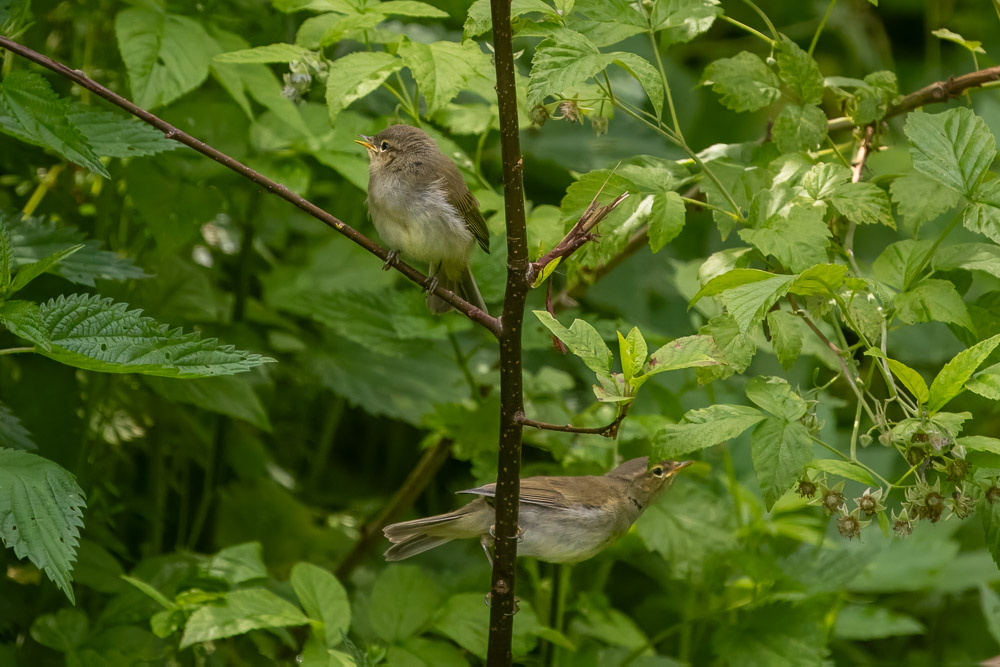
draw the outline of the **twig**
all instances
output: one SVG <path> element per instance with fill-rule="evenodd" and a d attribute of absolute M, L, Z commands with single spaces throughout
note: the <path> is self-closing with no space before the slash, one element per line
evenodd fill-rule
<path fill-rule="evenodd" d="M 517 547 L 522 427 L 515 415 L 523 413 L 522 332 L 525 303 L 531 283 L 526 277 L 530 271 L 523 188 L 523 162 L 520 150 L 516 86 L 511 24 L 511 0 L 490 0 L 494 40 L 494 54 L 504 190 L 507 249 L 507 274 L 500 335 L 500 421 L 498 451 L 498 470 L 494 503 L 495 515 L 495 548 L 491 584 L 491 605 L 486 665 L 490 667 L 509 667 L 512 663 L 512 642 L 515 607 L 515 567 Z"/>
<path fill-rule="evenodd" d="M 7 49 L 68 79 L 162 131 L 166 138 L 175 140 L 210 158 L 249 179 L 292 204 L 340 233 L 372 254 L 385 261 L 389 252 L 352 227 L 282 185 L 268 178 L 218 150 L 182 131 L 89 78 L 81 70 L 73 70 L 62 64 L 0 35 L 0 46 Z M 501 325 L 499 320 L 482 311 L 452 292 L 439 286 L 434 293 L 469 319 L 484 327 L 496 336 L 500 335 Z M 408 279 L 425 288 L 430 284 L 431 279 L 405 263 L 398 261 L 392 266 Z"/>
<path fill-rule="evenodd" d="M 610 423 L 604 426 L 596 427 L 578 427 L 570 424 L 560 425 L 543 422 L 527 418 L 523 413 L 517 416 L 517 420 L 524 426 L 531 427 L 542 430 L 548 430 L 569 433 L 598 435 L 615 439 L 618 433 L 620 425 L 626 416 L 628 411 L 627 409 L 623 409 L 619 415 Z"/>
<path fill-rule="evenodd" d="M 382 529 L 415 501 L 426 488 L 437 472 L 449 457 L 453 441 L 446 438 L 427 450 L 399 489 L 377 515 L 361 528 L 361 536 L 341 563 L 337 566 L 336 576 L 345 582 L 352 571 L 361 561 L 372 544 L 382 537 Z"/>
<path fill-rule="evenodd" d="M 874 133 L 874 125 L 869 125 L 866 129 L 865 135 L 860 144 L 852 168 L 852 183 L 856 183 L 860 182 L 866 161 L 872 147 L 872 140 Z M 856 261 L 853 249 L 854 236 L 856 228 L 856 223 L 851 219 L 846 235 L 845 233 L 844 249 L 856 276 L 860 277 L 861 273 Z"/>

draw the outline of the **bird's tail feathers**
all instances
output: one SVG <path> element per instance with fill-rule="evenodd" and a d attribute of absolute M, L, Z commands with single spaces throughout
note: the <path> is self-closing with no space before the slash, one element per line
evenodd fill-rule
<path fill-rule="evenodd" d="M 450 513 L 393 524 L 385 527 L 382 532 L 393 545 L 384 553 L 386 560 L 391 561 L 401 560 L 434 548 L 454 539 L 476 537 L 488 531 L 492 519 L 486 503 L 480 499 Z"/>
<path fill-rule="evenodd" d="M 443 276 L 439 277 L 439 285 L 457 294 L 476 307 L 488 314 L 485 303 L 470 269 L 466 268 L 460 278 L 456 280 Z M 451 305 L 430 292 L 426 299 L 428 309 L 435 314 L 442 314 L 451 310 Z"/>

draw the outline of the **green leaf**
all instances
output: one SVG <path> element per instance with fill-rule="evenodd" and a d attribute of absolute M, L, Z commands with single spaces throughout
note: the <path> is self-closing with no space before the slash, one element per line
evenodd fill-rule
<path fill-rule="evenodd" d="M 915 370 L 903 363 L 894 359 L 889 358 L 876 349 L 869 349 L 864 353 L 867 355 L 885 359 L 891 371 L 904 385 L 917 400 L 919 404 L 924 404 L 928 402 L 930 395 L 927 385 L 922 376 Z"/>
<path fill-rule="evenodd" d="M 488 643 L 489 617 L 489 608 L 483 604 L 483 595 L 479 593 L 460 593 L 449 598 L 440 610 L 434 625 L 436 631 L 453 640 L 460 646 L 479 658 L 485 658 Z M 514 624 L 512 644 L 512 651 L 515 658 L 529 653 L 536 643 L 534 635 L 540 627 L 537 617 L 530 603 L 520 600 L 519 623 Z"/>
<path fill-rule="evenodd" d="M 651 355 L 642 372 L 646 375 L 652 375 L 663 372 L 677 369 L 715 365 L 720 363 L 721 352 L 712 336 L 702 335 L 696 335 L 679 338 L 666 344 L 658 349 Z"/>
<path fill-rule="evenodd" d="M 527 90 L 527 101 L 529 108 L 539 104 L 547 97 L 578 86 L 584 83 L 614 62 L 618 54 L 603 54 L 593 42 L 585 36 L 575 31 L 560 27 L 553 30 L 550 36 L 545 39 L 537 46 L 533 59 Z"/>
<path fill-rule="evenodd" d="M 818 471 L 832 474 L 859 482 L 873 488 L 878 488 L 879 485 L 869 471 L 854 462 L 837 459 L 815 459 L 807 464 L 807 467 Z"/>
<path fill-rule="evenodd" d="M 780 99 L 780 82 L 777 76 L 758 55 L 743 51 L 733 57 L 716 60 L 706 68 L 703 78 L 707 84 L 711 84 L 713 91 L 721 96 L 721 104 L 736 112 L 753 111 L 762 108 Z"/>
<path fill-rule="evenodd" d="M 788 208 L 783 208 L 766 218 L 754 220 L 754 228 L 739 230 L 739 236 L 766 255 L 772 255 L 784 266 L 793 271 L 803 271 L 813 265 L 827 262 L 827 252 L 830 242 L 830 231 L 823 219 L 822 207 L 804 203 L 796 203 Z M 751 219 L 755 217 L 752 212 Z"/>
<path fill-rule="evenodd" d="M 626 337 L 617 331 L 619 343 L 621 362 L 625 381 L 630 384 L 635 377 L 642 375 L 642 369 L 645 364 L 647 355 L 647 344 L 638 328 L 634 326 Z"/>
<path fill-rule="evenodd" d="M 935 269 L 962 269 L 972 271 L 981 271 L 1000 279 L 1000 246 L 982 243 L 961 243 L 937 249 L 932 259 Z"/>
<path fill-rule="evenodd" d="M 978 368 L 1000 344 L 1000 333 L 982 341 L 960 352 L 941 369 L 931 384 L 928 405 L 928 409 L 933 413 L 938 411 L 963 390 L 968 380 Z"/>
<path fill-rule="evenodd" d="M 266 567 L 263 562 L 262 547 L 261 542 L 249 542 L 224 548 L 213 556 L 205 568 L 205 572 L 208 576 L 220 578 L 224 580 L 234 587 L 252 580 L 261 579 L 266 579 L 268 575 Z"/>
<path fill-rule="evenodd" d="M 343 586 L 334 575 L 322 568 L 305 562 L 300 562 L 293 567 L 290 579 L 291 585 L 303 608 L 314 623 L 312 628 L 324 640 L 326 648 L 331 648 L 341 643 L 351 624 L 351 608 L 347 593 Z"/>
<path fill-rule="evenodd" d="M 804 105 L 812 105 L 819 104 L 823 99 L 824 82 L 823 77 L 815 60 L 805 51 L 787 37 L 783 37 L 781 41 L 776 44 L 777 48 L 775 56 L 781 80 L 796 94 L 800 103 Z"/>
<path fill-rule="evenodd" d="M 384 569 L 376 580 L 372 590 L 369 608 L 370 622 L 377 635 L 392 645 L 415 635 L 428 624 L 440 606 L 442 595 L 437 585 L 418 567 L 403 565 Z"/>
<path fill-rule="evenodd" d="M 0 295 L 5 294 L 11 282 L 11 278 L 13 269 L 13 245 L 6 217 L 2 210 L 0 213 Z"/>
<path fill-rule="evenodd" d="M 19 419 L 7 406 L 0 402 L 0 448 L 4 448 L 22 450 L 33 450 L 37 449 L 36 444 L 32 441 L 30 432 L 22 425 Z"/>
<path fill-rule="evenodd" d="M 1000 439 L 986 436 L 963 436 L 956 439 L 956 444 L 964 447 L 969 450 L 989 452 L 991 453 L 1000 454 Z"/>
<path fill-rule="evenodd" d="M 777 300 L 784 296 L 795 279 L 795 275 L 777 275 L 766 280 L 734 287 L 718 295 L 723 304 L 739 326 L 741 332 L 747 333 L 753 325 L 763 320 L 767 313 Z"/>
<path fill-rule="evenodd" d="M 615 52 L 609 55 L 614 56 L 614 63 L 620 66 L 634 78 L 642 87 L 653 107 L 655 114 L 658 118 L 662 117 L 664 92 L 662 79 L 657 69 L 646 59 L 634 53 L 626 52 Z"/>
<path fill-rule="evenodd" d="M 891 199 L 896 205 L 906 228 L 915 234 L 923 223 L 933 220 L 946 211 L 956 206 L 960 199 L 956 191 L 921 173 L 914 171 L 894 180 L 890 186 Z"/>
<path fill-rule="evenodd" d="M 648 234 L 650 249 L 655 254 L 667 244 L 678 236 L 684 227 L 686 210 L 684 203 L 676 192 L 671 191 L 655 194 L 648 222 Z"/>
<path fill-rule="evenodd" d="M 888 196 L 884 190 L 869 182 L 857 182 L 855 183 L 845 183 L 837 187 L 830 198 L 831 203 L 837 211 L 848 220 L 857 224 L 883 224 L 895 230 L 895 223 L 892 216 Z"/>
<path fill-rule="evenodd" d="M 120 51 L 128 73 L 134 103 L 146 109 L 166 105 L 198 87 L 208 77 L 210 61 L 220 49 L 200 22 L 185 16 L 170 14 L 162 11 L 135 7 L 120 11 L 115 18 L 115 31 Z"/>
<path fill-rule="evenodd" d="M 963 213 L 963 224 L 966 228 L 986 236 L 995 242 L 1000 243 L 1000 179 L 995 179 L 982 184 L 972 196 L 972 200 Z"/>
<path fill-rule="evenodd" d="M 931 34 L 943 40 L 952 42 L 961 46 L 973 53 L 985 54 L 986 52 L 982 47 L 982 42 L 973 40 L 967 40 L 961 35 L 946 28 L 942 28 L 931 31 Z"/>
<path fill-rule="evenodd" d="M 42 304 L 10 300 L 0 308 L 0 321 L 15 334 L 34 343 L 39 353 L 61 363 L 89 370 L 124 373 L 129 372 L 178 377 L 199 377 L 243 372 L 273 360 L 259 355 L 237 350 L 231 346 L 219 345 L 217 339 L 201 339 L 199 332 L 186 334 L 142 316 L 139 310 L 127 311 L 127 304 L 113 302 L 95 295 L 73 295 L 60 297 Z"/>
<path fill-rule="evenodd" d="M 468 667 L 468 662 L 463 651 L 449 642 L 432 640 L 420 637 L 413 637 L 398 645 L 390 646 L 386 655 L 386 665 L 392 665 L 402 667 Z"/>
<path fill-rule="evenodd" d="M 84 167 L 107 178 L 109 174 L 81 131 L 67 115 L 72 108 L 70 103 L 56 95 L 45 78 L 34 72 L 15 70 L 6 75 L 0 85 L 0 131 L 27 143 L 52 150 L 67 160 Z"/>
<path fill-rule="evenodd" d="M 429 18 L 448 18 L 449 14 L 445 11 L 430 4 L 414 0 L 385 0 L 369 7 L 370 9 L 380 14 L 388 16 L 394 15 L 402 16 Z"/>
<path fill-rule="evenodd" d="M 75 105 L 67 110 L 67 117 L 82 134 L 94 153 L 103 157 L 126 158 L 146 156 L 174 150 L 183 146 L 177 141 L 167 139 L 161 131 L 135 117 L 126 117 L 80 105 Z"/>
<path fill-rule="evenodd" d="M 327 78 L 326 97 L 331 125 L 335 124 L 338 114 L 351 103 L 367 95 L 381 86 L 390 75 L 403 67 L 403 61 L 391 54 L 383 52 L 353 52 L 330 63 Z"/>
<path fill-rule="evenodd" d="M 925 279 L 909 290 L 896 295 L 895 304 L 899 319 L 909 324 L 920 322 L 945 322 L 959 325 L 975 334 L 975 329 L 964 302 L 951 281 L 936 279 Z"/>
<path fill-rule="evenodd" d="M 653 30 L 661 32 L 661 39 L 666 45 L 689 42 L 695 37 L 709 30 L 712 26 L 716 17 L 723 13 L 718 0 L 655 0 L 650 9 L 650 25 Z"/>
<path fill-rule="evenodd" d="M 218 600 L 212 601 L 197 609 L 188 619 L 180 644 L 181 649 L 199 643 L 244 634 L 253 630 L 305 625 L 309 623 L 309 619 L 296 607 L 286 600 L 263 588 L 250 588 L 223 593 Z"/>
<path fill-rule="evenodd" d="M 143 380 L 157 395 L 172 402 L 196 406 L 207 411 L 224 415 L 247 422 L 255 427 L 267 432 L 272 431 L 266 409 L 248 381 L 243 377 L 221 376 L 186 380 L 148 376 Z"/>
<path fill-rule="evenodd" d="M 13 549 L 16 558 L 27 558 L 42 571 L 75 603 L 75 597 L 71 584 L 71 575 L 78 545 L 79 529 L 83 527 L 84 494 L 71 474 L 53 462 L 34 454 L 8 449 L 0 449 L 0 536 L 7 547 Z"/>
<path fill-rule="evenodd" d="M 789 153 L 816 149 L 827 136 L 827 117 L 818 106 L 812 105 L 787 104 L 779 113 L 773 124 L 772 132 L 775 143 L 782 153 Z"/>
<path fill-rule="evenodd" d="M 716 379 L 724 379 L 736 373 L 742 373 L 748 368 L 756 351 L 756 346 L 753 336 L 741 332 L 738 324 L 730 315 L 725 314 L 713 318 L 699 329 L 699 334 L 711 336 L 722 353 L 719 365 L 702 367 L 697 370 L 698 381 L 703 384 Z"/>
<path fill-rule="evenodd" d="M 760 408 L 774 416 L 793 421 L 802 417 L 807 411 L 808 407 L 805 401 L 795 392 L 791 388 L 785 379 L 772 376 L 755 376 L 747 383 L 746 392 L 748 398 Z"/>
<path fill-rule="evenodd" d="M 8 296 L 12 295 L 26 286 L 33 280 L 47 271 L 59 264 L 62 260 L 79 251 L 85 247 L 82 243 L 59 251 L 36 262 L 24 265 L 19 268 L 7 291 Z"/>
<path fill-rule="evenodd" d="M 991 400 L 1000 401 L 1000 364 L 995 364 L 978 373 L 966 383 L 965 388 L 974 392 Z"/>
<path fill-rule="evenodd" d="M 753 464 L 762 492 L 766 508 L 770 510 L 779 497 L 785 493 L 797 480 L 805 467 L 813 458 L 813 446 L 808 429 L 801 422 L 775 417 L 767 417 L 757 425 L 751 436 Z"/>
<path fill-rule="evenodd" d="M 599 375 L 606 375 L 610 374 L 613 357 L 611 352 L 597 330 L 590 324 L 577 318 L 568 329 L 563 326 L 550 314 L 544 310 L 532 311 L 542 324 L 547 328 L 558 338 L 593 371 Z"/>
<path fill-rule="evenodd" d="M 427 115 L 433 115 L 453 99 L 489 61 L 476 42 L 470 40 L 460 44 L 448 41 L 441 41 L 428 44 L 406 40 L 399 46 L 398 53 L 404 65 L 411 70 L 427 105 Z"/>
<path fill-rule="evenodd" d="M 827 638 L 828 627 L 821 614 L 823 610 L 810 605 L 794 605 L 785 601 L 755 606 L 738 614 L 736 620 L 720 625 L 713 638 L 712 645 L 715 653 L 720 657 L 723 664 L 738 665 L 742 667 L 810 667 L 824 664 L 824 658 L 828 655 Z"/>
<path fill-rule="evenodd" d="M 214 58 L 214 62 L 231 63 L 287 63 L 297 60 L 303 60 L 313 57 L 313 52 L 300 46 L 286 43 L 277 43 L 218 54 Z"/>
<path fill-rule="evenodd" d="M 986 621 L 987 628 L 995 642 L 1000 642 L 1000 596 L 985 584 L 980 584 L 980 601 L 983 614 Z"/>
<path fill-rule="evenodd" d="M 922 635 L 925 631 L 924 625 L 912 617 L 883 607 L 872 605 L 849 604 L 839 610 L 833 634 L 837 639 L 863 641 L 897 636 L 914 635 Z"/>
<path fill-rule="evenodd" d="M 933 243 L 929 240 L 916 240 L 909 239 L 888 245 L 882 253 L 875 260 L 872 267 L 875 277 L 882 282 L 897 289 L 902 289 L 904 285 L 911 284 L 917 277 L 917 273 L 925 264 L 924 259 L 933 249 Z"/>
<path fill-rule="evenodd" d="M 803 339 L 802 322 L 801 318 L 787 311 L 779 310 L 773 310 L 767 313 L 767 323 L 770 331 L 772 347 L 779 362 L 787 372 L 794 364 L 802 350 Z"/>
<path fill-rule="evenodd" d="M 18 266 L 42 262 L 45 258 L 60 255 L 59 262 L 46 269 L 72 282 L 93 287 L 96 279 L 117 280 L 148 278 L 148 274 L 128 260 L 112 252 L 102 249 L 99 241 L 87 241 L 84 233 L 72 227 L 57 226 L 54 222 L 36 218 L 28 218 L 10 226 L 11 238 L 14 248 L 14 263 Z M 68 249 L 82 244 L 84 248 L 67 255 L 60 254 Z"/>
<path fill-rule="evenodd" d="M 707 408 L 688 411 L 681 423 L 668 425 L 654 436 L 653 445 L 654 455 L 659 458 L 676 458 L 718 444 L 736 437 L 765 418 L 760 411 L 752 407 L 736 405 L 714 405 Z"/>
<path fill-rule="evenodd" d="M 1000 569 L 1000 502 L 993 502 L 983 499 L 978 505 L 976 511 L 981 517 L 986 545 L 994 561 Z"/>
<path fill-rule="evenodd" d="M 30 632 L 33 639 L 42 645 L 62 653 L 70 653 L 82 645 L 87 638 L 89 627 L 88 617 L 81 610 L 64 608 L 55 613 L 38 616 L 31 625 Z"/>
<path fill-rule="evenodd" d="M 996 156 L 995 139 L 984 121 L 967 108 L 962 107 L 931 115 L 917 109 L 908 115 L 904 130 L 910 144 L 914 167 L 918 171 L 972 199 L 984 175 Z"/>
<path fill-rule="evenodd" d="M 464 38 L 470 38 L 478 36 L 492 30 L 492 20 L 490 0 L 477 0 L 469 7 L 463 29 Z M 510 9 L 512 19 L 534 13 L 541 13 L 546 18 L 561 21 L 562 19 L 559 13 L 542 0 L 513 0 Z"/>
<path fill-rule="evenodd" d="M 749 269 L 735 268 L 713 278 L 700 289 L 690 302 L 692 306 L 704 296 L 714 296 L 738 286 L 748 285 L 774 278 L 776 274 L 756 269 Z"/>

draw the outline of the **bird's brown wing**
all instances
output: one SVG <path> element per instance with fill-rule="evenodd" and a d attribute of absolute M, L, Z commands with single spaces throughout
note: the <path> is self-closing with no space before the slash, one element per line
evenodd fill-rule
<path fill-rule="evenodd" d="M 593 500 L 597 487 L 608 486 L 608 480 L 602 477 L 590 476 L 586 477 L 534 477 L 522 479 L 520 485 L 520 502 L 556 508 L 575 508 L 591 506 L 595 504 Z M 491 497 L 495 496 L 495 484 L 491 483 L 477 488 L 457 492 Z M 601 498 L 607 494 L 596 493 Z"/>
<path fill-rule="evenodd" d="M 453 168 L 446 170 L 444 178 L 449 201 L 459 212 L 462 216 L 468 229 L 471 231 L 479 245 L 485 252 L 489 253 L 490 235 L 484 218 L 480 210 L 478 201 L 468 188 L 454 163 L 450 163 Z"/>

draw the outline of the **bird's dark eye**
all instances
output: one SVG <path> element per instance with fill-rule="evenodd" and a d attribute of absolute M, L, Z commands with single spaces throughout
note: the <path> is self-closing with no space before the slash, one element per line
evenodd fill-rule
<path fill-rule="evenodd" d="M 389 149 L 389 143 L 386 141 L 382 141 L 381 144 L 381 149 L 383 152 Z"/>
<path fill-rule="evenodd" d="M 658 466 L 654 467 L 651 471 L 654 476 L 658 477 L 662 476 L 664 471 L 662 467 Z"/>

